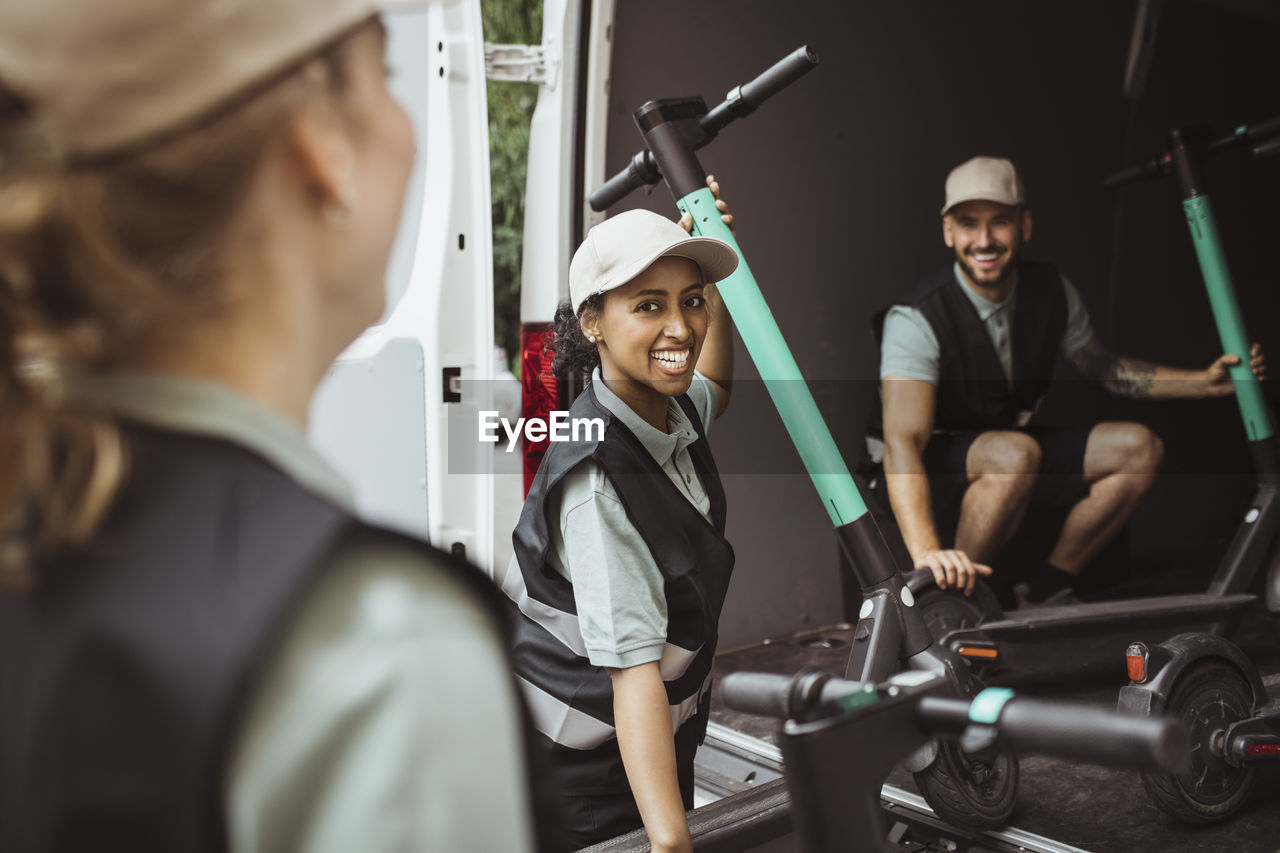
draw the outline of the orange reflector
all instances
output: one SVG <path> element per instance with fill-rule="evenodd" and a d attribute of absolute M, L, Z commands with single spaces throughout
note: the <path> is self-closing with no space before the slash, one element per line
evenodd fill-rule
<path fill-rule="evenodd" d="M 958 654 L 969 657 L 989 659 L 994 659 L 998 657 L 998 652 L 995 648 L 973 647 L 960 645 L 956 650 Z"/>
<path fill-rule="evenodd" d="M 1136 682 L 1142 682 L 1145 677 L 1145 659 L 1141 656 L 1134 655 L 1126 657 L 1127 673 L 1130 680 Z"/>
<path fill-rule="evenodd" d="M 1143 682 L 1146 677 L 1146 667 L 1148 650 L 1144 643 L 1131 643 L 1126 650 L 1126 665 L 1128 678 L 1134 682 Z"/>

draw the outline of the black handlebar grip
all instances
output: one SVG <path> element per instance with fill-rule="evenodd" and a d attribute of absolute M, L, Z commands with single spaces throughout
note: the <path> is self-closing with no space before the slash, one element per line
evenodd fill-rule
<path fill-rule="evenodd" d="M 1031 699 L 1016 698 L 1009 701 L 1001 711 L 997 724 L 1000 742 L 1006 744 L 1015 752 L 1037 753 L 1120 768 L 1153 769 L 1176 772 L 1188 758 L 1190 744 L 1189 731 L 1184 724 L 1174 720 L 1138 716 L 1091 708 L 1085 708 Z"/>
<path fill-rule="evenodd" d="M 1280 136 L 1276 137 L 1255 146 L 1252 150 L 1254 158 L 1262 158 L 1275 155 L 1280 154 Z"/>
<path fill-rule="evenodd" d="M 1280 136 L 1280 115 L 1266 120 L 1249 124 L 1247 134 L 1252 142 L 1264 142 L 1273 137 Z"/>
<path fill-rule="evenodd" d="M 727 674 L 722 680 L 721 687 L 724 703 L 730 710 L 782 719 L 791 717 L 790 700 L 793 680 L 792 676 L 764 673 L 739 672 Z"/>
<path fill-rule="evenodd" d="M 1255 145 L 1254 152 L 1256 157 L 1258 148 L 1280 134 L 1280 117 L 1274 117 L 1269 119 L 1242 125 L 1230 135 L 1214 140 L 1208 144 L 1207 150 L 1208 154 L 1216 154 L 1248 143 Z"/>
<path fill-rule="evenodd" d="M 791 53 L 749 82 L 736 87 L 728 93 L 725 100 L 709 111 L 700 121 L 701 128 L 709 137 L 713 137 L 724 127 L 734 120 L 749 115 L 764 101 L 798 79 L 817 65 L 819 57 L 807 46 L 802 46 Z"/>
<path fill-rule="evenodd" d="M 1103 188 L 1108 189 L 1114 189 L 1130 183 L 1157 178 L 1163 174 L 1163 158 L 1152 160 L 1120 170 L 1106 177 L 1103 181 Z"/>
<path fill-rule="evenodd" d="M 758 107 L 762 102 L 780 91 L 814 68 L 818 63 L 818 56 L 807 45 L 800 47 L 749 82 L 739 87 L 741 98 L 752 108 Z"/>
<path fill-rule="evenodd" d="M 589 195 L 588 200 L 592 210 L 603 211 L 619 201 L 635 189 L 645 185 L 655 183 L 661 176 L 651 152 L 646 149 L 637 153 L 625 168 L 613 176 Z"/>

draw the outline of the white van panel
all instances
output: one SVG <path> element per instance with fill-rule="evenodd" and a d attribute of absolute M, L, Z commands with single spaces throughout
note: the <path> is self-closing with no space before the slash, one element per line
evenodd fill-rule
<path fill-rule="evenodd" d="M 491 454 L 482 453 L 478 441 L 454 441 L 462 457 L 449 453 L 449 422 L 474 425 L 481 409 L 488 409 L 493 346 L 492 257 L 483 41 L 478 0 L 439 0 L 420 9 L 387 15 L 392 87 L 411 115 L 417 136 L 418 157 L 387 282 L 388 307 L 383 321 L 370 328 L 339 357 L 312 404 L 310 439 L 352 483 L 362 516 L 423 535 L 445 550 L 462 550 L 476 563 L 492 571 Z M 444 369 L 459 370 L 461 401 L 445 403 Z"/>
<path fill-rule="evenodd" d="M 312 409 L 313 423 L 323 427 L 313 430 L 313 440 L 326 455 L 340 460 L 363 516 L 370 521 L 422 538 L 430 537 L 426 469 L 424 361 L 421 343 L 411 338 L 388 341 L 372 358 L 341 360 L 332 367 L 323 394 L 317 396 Z"/>

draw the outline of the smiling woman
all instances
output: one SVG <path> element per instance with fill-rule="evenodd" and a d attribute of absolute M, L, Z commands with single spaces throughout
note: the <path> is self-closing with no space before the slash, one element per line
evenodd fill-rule
<path fill-rule="evenodd" d="M 623 212 L 592 229 L 570 263 L 570 302 L 560 306 L 556 328 L 557 367 L 591 372 L 591 382 L 572 407 L 571 417 L 603 420 L 604 437 L 553 444 L 541 464 L 514 535 L 515 558 L 502 587 L 518 612 L 514 664 L 564 795 L 572 843 L 584 847 L 644 825 L 655 850 L 690 850 L 685 811 L 693 806 L 693 755 L 707 722 L 711 661 L 716 647 L 718 619 L 733 565 L 733 550 L 724 539 L 725 499 L 706 437 L 710 423 L 727 405 L 732 375 L 732 329 L 713 285 L 737 267 L 737 253 L 722 241 L 686 235 L 678 225 L 649 211 Z"/>

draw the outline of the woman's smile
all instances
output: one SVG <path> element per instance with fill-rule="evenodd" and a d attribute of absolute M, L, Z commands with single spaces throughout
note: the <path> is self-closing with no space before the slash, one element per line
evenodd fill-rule
<path fill-rule="evenodd" d="M 651 358 L 656 362 L 663 373 L 674 376 L 682 375 L 692 368 L 692 361 L 690 357 L 692 353 L 692 347 L 687 348 L 654 350 L 650 354 Z"/>

